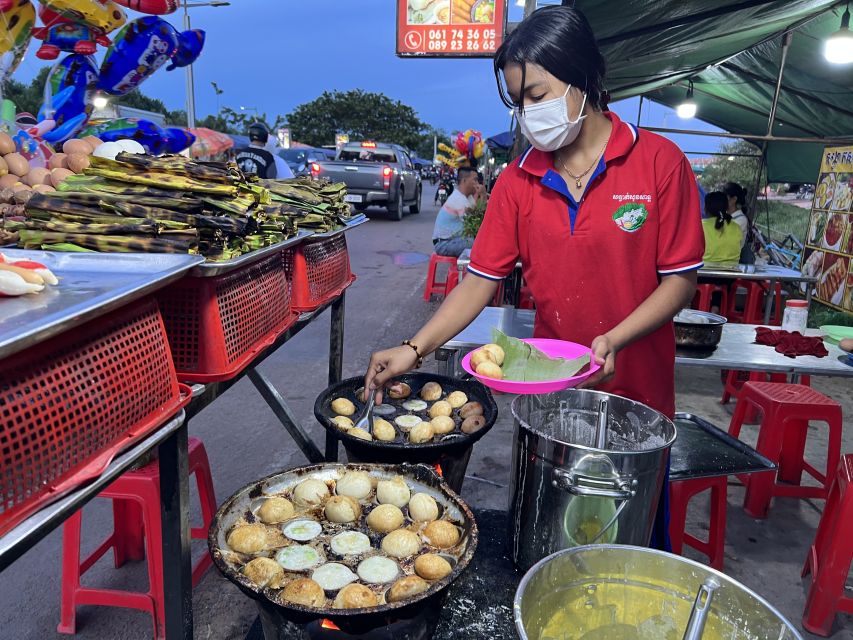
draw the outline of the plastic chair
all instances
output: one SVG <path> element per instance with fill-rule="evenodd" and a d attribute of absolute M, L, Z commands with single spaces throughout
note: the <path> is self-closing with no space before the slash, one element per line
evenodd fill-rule
<path fill-rule="evenodd" d="M 724 562 L 725 535 L 727 518 L 726 514 L 727 500 L 727 476 L 712 477 L 691 479 L 669 482 L 670 500 L 670 514 L 669 531 L 673 553 L 681 555 L 685 544 L 705 554 L 709 560 L 708 564 L 715 569 L 722 570 Z M 685 531 L 689 501 L 695 496 L 707 490 L 711 491 L 709 530 L 708 540 L 704 541 Z"/>
<path fill-rule="evenodd" d="M 768 514 L 771 499 L 775 496 L 825 499 L 828 495 L 833 470 L 837 468 L 840 456 L 842 429 L 842 411 L 839 403 L 804 385 L 758 382 L 745 382 L 737 407 L 730 423 L 729 434 L 738 438 L 749 405 L 758 406 L 763 412 L 756 450 L 778 464 L 776 479 L 769 473 L 759 473 L 740 476 L 746 488 L 743 508 L 754 518 L 764 518 Z M 825 422 L 829 427 L 826 463 L 826 473 L 822 474 L 803 459 L 809 421 Z M 799 486 L 804 471 L 821 483 L 819 487 Z"/>
<path fill-rule="evenodd" d="M 809 550 L 802 573 L 803 577 L 811 575 L 802 621 L 803 626 L 807 631 L 825 637 L 830 635 L 835 617 L 837 612 L 853 613 L 853 597 L 844 595 L 846 581 L 853 557 L 853 492 L 850 487 L 853 482 L 853 455 L 844 455 L 829 493 L 814 541 Z"/>
<path fill-rule="evenodd" d="M 730 287 L 726 317 L 731 322 L 750 324 L 764 324 L 764 302 L 769 290 L 769 284 L 765 282 L 737 279 Z M 776 282 L 774 289 L 775 302 L 769 325 L 774 326 L 781 326 L 782 304 L 782 288 L 780 283 Z M 743 311 L 736 310 L 737 293 L 740 288 L 746 289 L 746 297 Z"/>
<path fill-rule="evenodd" d="M 60 633 L 76 634 L 76 607 L 84 605 L 98 605 L 140 609 L 151 614 L 154 625 L 154 638 L 165 639 L 164 586 L 160 511 L 159 464 L 156 460 L 138 469 L 126 472 L 100 493 L 99 497 L 113 499 L 114 531 L 90 556 L 81 562 L 80 548 L 81 544 L 82 511 L 78 511 L 63 524 L 61 599 L 61 621 L 57 628 Z M 145 593 L 81 586 L 81 578 L 110 548 L 114 549 L 114 567 L 119 568 L 130 560 L 148 559 L 149 588 Z M 216 509 L 216 501 L 208 459 L 202 442 L 195 438 L 189 438 L 189 472 L 195 474 L 199 495 L 203 522 L 201 527 L 191 529 L 191 538 L 206 540 Z M 206 551 L 193 567 L 192 582 L 194 587 L 213 562 Z"/>
<path fill-rule="evenodd" d="M 765 372 L 755 371 L 750 372 L 734 370 L 725 370 L 723 382 L 723 392 L 720 403 L 725 406 L 732 399 L 738 400 L 743 385 L 746 381 L 757 382 L 767 382 L 788 383 L 788 378 L 787 374 L 774 373 L 770 374 Z M 756 406 L 749 406 L 744 419 L 744 424 L 756 424 L 758 420 L 758 412 Z M 810 376 L 801 376 L 799 383 L 805 386 L 810 386 Z"/>
<path fill-rule="evenodd" d="M 458 283 L 459 277 L 456 257 L 448 256 L 440 256 L 434 253 L 430 257 L 424 292 L 423 296 L 425 301 L 430 301 L 432 295 L 436 295 L 447 296 Z M 439 264 L 448 264 L 448 272 L 446 277 L 443 281 L 438 279 L 437 268 Z"/>
<path fill-rule="evenodd" d="M 719 308 L 723 314 L 728 307 L 728 298 L 729 292 L 727 287 L 711 284 L 705 284 L 699 283 L 697 287 L 691 307 L 694 309 L 707 312 L 711 312 L 713 296 L 716 293 L 720 294 L 721 300 Z"/>

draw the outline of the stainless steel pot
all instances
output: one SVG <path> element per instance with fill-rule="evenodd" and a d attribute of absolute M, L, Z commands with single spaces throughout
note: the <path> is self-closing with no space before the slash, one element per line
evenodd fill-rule
<path fill-rule="evenodd" d="M 691 560 L 651 549 L 616 545 L 590 545 L 562 551 L 545 558 L 527 572 L 517 590 L 514 603 L 514 618 L 519 638 L 523 640 L 680 640 L 688 626 L 697 592 L 705 589 L 707 616 L 701 639 L 709 640 L 802 640 L 802 636 L 772 605 L 744 586 L 721 573 Z M 708 584 L 715 586 L 711 595 L 706 592 Z"/>
<path fill-rule="evenodd" d="M 662 414 L 644 405 L 621 397 L 594 391 L 570 390 L 552 394 L 518 396 L 511 405 L 515 420 L 514 474 L 510 495 L 510 542 L 513 561 L 525 570 L 552 552 L 571 547 L 599 542 L 640 545 L 649 543 L 670 448 L 677 435 L 673 423 Z M 603 430 L 597 429 L 600 420 Z"/>

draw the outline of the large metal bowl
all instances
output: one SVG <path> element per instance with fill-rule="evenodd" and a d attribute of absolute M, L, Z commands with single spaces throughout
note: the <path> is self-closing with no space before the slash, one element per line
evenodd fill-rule
<path fill-rule="evenodd" d="M 712 313 L 688 309 L 680 312 L 674 319 L 676 346 L 680 348 L 713 350 L 721 340 L 723 327 L 727 322 L 727 318 Z"/>
<path fill-rule="evenodd" d="M 478 533 L 474 517 L 466 503 L 427 465 L 334 464 L 330 463 L 301 467 L 274 474 L 245 486 L 223 503 L 215 515 L 208 537 L 208 544 L 214 563 L 222 574 L 258 603 L 261 609 L 291 621 L 298 621 L 302 624 L 319 619 L 333 620 L 341 627 L 363 624 L 384 616 L 399 616 L 405 610 L 411 610 L 424 601 L 443 596 L 446 589 L 467 567 L 476 549 Z M 283 604 L 276 596 L 276 592 L 260 587 L 244 576 L 240 569 L 245 557 L 230 550 L 226 538 L 232 527 L 252 509 L 252 503 L 265 494 L 282 493 L 309 477 L 327 481 L 337 479 L 350 470 L 364 470 L 377 479 L 389 478 L 400 475 L 414 491 L 430 494 L 454 521 L 461 523 L 463 534 L 458 550 L 453 555 L 456 561 L 452 573 L 443 579 L 432 583 L 426 592 L 400 602 L 359 609 L 312 608 L 291 603 Z"/>
<path fill-rule="evenodd" d="M 710 577 L 720 585 L 712 598 L 703 640 L 802 640 L 800 633 L 768 602 L 744 586 L 718 571 L 688 559 L 648 548 L 617 545 L 591 545 L 560 551 L 540 561 L 525 574 L 515 595 L 514 616 L 518 636 L 523 640 L 542 640 L 561 637 L 569 629 L 573 637 L 629 640 L 643 638 L 682 638 L 699 588 Z"/>

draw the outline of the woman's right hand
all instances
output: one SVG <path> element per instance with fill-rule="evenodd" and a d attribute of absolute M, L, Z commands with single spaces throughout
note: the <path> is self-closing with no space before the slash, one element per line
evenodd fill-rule
<path fill-rule="evenodd" d="M 386 384 L 395 377 L 412 370 L 416 367 L 418 358 L 417 353 L 409 346 L 401 346 L 374 353 L 371 357 L 370 363 L 364 379 L 364 390 L 375 391 L 374 401 L 381 405 L 383 397 L 383 390 Z"/>

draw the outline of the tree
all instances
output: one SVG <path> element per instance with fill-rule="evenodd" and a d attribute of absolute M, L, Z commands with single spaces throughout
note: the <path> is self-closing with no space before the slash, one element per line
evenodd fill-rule
<path fill-rule="evenodd" d="M 294 139 L 315 146 L 332 145 L 336 133 L 348 134 L 352 140 L 374 140 L 399 144 L 409 148 L 417 148 L 425 143 L 426 137 L 429 133 L 427 125 L 420 120 L 413 108 L 379 93 L 373 93 L 360 90 L 325 92 L 313 101 L 297 106 L 287 117 Z"/>
<path fill-rule="evenodd" d="M 745 154 L 757 155 L 761 151 L 754 145 L 744 140 L 735 141 L 721 144 L 719 151 L 723 155 L 715 156 L 713 162 L 707 165 L 698 180 L 707 191 L 719 189 L 728 182 L 736 182 L 751 192 L 755 187 L 757 174 L 760 164 L 760 157 L 745 157 Z M 764 189 L 765 183 L 764 175 L 759 188 Z"/>
<path fill-rule="evenodd" d="M 48 75 L 50 71 L 50 67 L 46 66 L 41 68 L 35 77 L 28 86 L 14 79 L 7 80 L 3 88 L 3 97 L 10 100 L 15 103 L 18 112 L 26 112 L 37 115 L 42 105 L 44 98 L 44 88 Z"/>
<path fill-rule="evenodd" d="M 430 127 L 420 138 L 419 142 L 413 149 L 417 156 L 426 159 L 432 159 L 435 152 L 435 137 L 437 137 L 439 143 L 443 141 L 446 145 L 452 136 L 446 130 Z"/>

